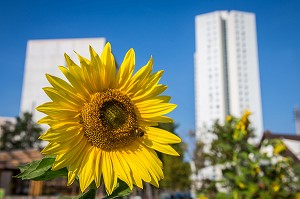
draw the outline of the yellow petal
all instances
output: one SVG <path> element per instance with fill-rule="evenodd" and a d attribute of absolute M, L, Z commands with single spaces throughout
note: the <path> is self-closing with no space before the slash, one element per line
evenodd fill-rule
<path fill-rule="evenodd" d="M 68 94 L 71 95 L 75 95 L 79 97 L 79 96 L 86 101 L 88 101 L 90 96 L 90 90 L 86 88 L 86 84 L 84 78 L 82 77 L 83 75 L 80 68 L 78 66 L 70 68 L 69 70 L 66 68 L 62 66 L 59 67 L 59 68 L 70 83 L 76 90 L 76 92 L 72 93 L 69 92 Z M 78 71 L 79 70 L 81 71 Z"/>
<path fill-rule="evenodd" d="M 167 89 L 167 86 L 160 84 L 156 86 L 155 87 L 151 92 L 149 92 L 146 94 L 142 96 L 137 95 L 131 98 L 131 100 L 135 103 L 137 103 L 144 100 L 150 99 L 157 96 L 163 92 Z"/>
<path fill-rule="evenodd" d="M 140 115 L 139 120 L 141 120 L 143 122 L 153 122 L 168 123 L 174 123 L 173 119 L 169 117 L 165 116 L 158 116 L 143 118 L 143 115 Z M 148 126 L 158 126 L 156 125 L 145 125 Z"/>
<path fill-rule="evenodd" d="M 48 123 L 53 130 L 56 130 L 64 128 L 69 128 L 73 126 L 76 126 L 80 124 L 80 117 L 78 116 L 74 118 L 63 119 L 59 120 L 54 120 L 50 123 Z"/>
<path fill-rule="evenodd" d="M 141 138 L 140 139 L 144 145 L 145 144 L 148 147 L 156 150 L 163 153 L 176 156 L 180 156 L 179 155 L 170 145 L 166 144 L 162 144 L 152 140 L 149 140 Z"/>
<path fill-rule="evenodd" d="M 101 78 L 103 78 L 105 83 L 104 84 L 104 89 L 109 87 L 110 85 L 111 87 L 114 85 L 115 81 L 116 73 L 116 69 L 115 60 L 113 55 L 111 52 L 111 47 L 110 43 L 106 43 L 106 44 L 103 51 L 101 55 L 101 60 L 105 67 L 105 76 Z"/>
<path fill-rule="evenodd" d="M 126 161 L 124 161 L 122 156 L 119 151 L 115 151 L 111 153 L 112 155 L 112 161 L 114 164 L 114 170 L 120 179 L 127 183 L 127 184 L 132 191 L 133 186 L 131 177 L 130 175 L 131 171 Z"/>
<path fill-rule="evenodd" d="M 76 155 L 76 160 L 73 164 L 69 166 L 68 170 L 76 173 L 77 175 L 78 173 L 80 174 L 84 166 L 86 161 L 87 161 L 88 156 L 85 154 L 90 154 L 88 153 L 92 150 L 93 146 L 88 142 L 86 142 L 84 147 L 82 148 L 80 153 L 78 153 L 77 157 Z"/>
<path fill-rule="evenodd" d="M 86 85 L 86 88 L 90 91 L 88 92 L 93 93 L 97 91 L 96 77 L 95 73 L 99 71 L 94 70 L 97 68 L 92 64 L 91 64 L 89 60 L 83 57 L 77 53 L 76 53 L 80 61 L 81 68 L 83 73 L 83 77 Z"/>
<path fill-rule="evenodd" d="M 126 151 L 127 155 L 125 157 L 127 161 L 128 159 L 128 164 L 130 165 L 130 169 L 131 167 L 133 173 L 139 173 L 140 177 L 146 182 L 150 182 L 151 180 L 151 176 L 150 176 L 148 171 L 144 164 L 141 161 L 136 154 L 140 152 L 137 151 L 140 151 L 139 146 L 138 148 L 137 144 L 133 144 L 129 146 L 128 146 L 123 150 Z M 135 171 L 134 169 L 135 167 Z"/>
<path fill-rule="evenodd" d="M 79 134 L 82 133 L 82 127 L 79 125 L 75 126 L 72 126 L 72 128 L 66 128 L 58 130 L 55 130 L 55 131 L 51 128 L 46 131 L 48 132 L 46 132 L 39 137 L 39 139 L 42 139 L 46 141 L 53 142 L 57 142 L 57 143 L 69 141 L 71 139 L 77 139 L 79 138 Z"/>
<path fill-rule="evenodd" d="M 55 170 L 60 169 L 69 165 L 73 164 L 74 161 L 76 161 L 76 158 L 75 158 L 79 152 L 81 152 L 84 147 L 85 147 L 86 143 L 87 142 L 79 142 L 81 143 L 77 143 L 72 146 L 71 146 L 69 151 L 65 153 L 57 155 L 54 164 L 52 165 L 52 169 Z"/>
<path fill-rule="evenodd" d="M 135 163 L 135 161 L 132 161 L 131 155 L 124 151 L 123 152 L 123 156 L 125 160 L 126 160 L 128 165 L 132 171 L 131 173 L 130 171 L 131 178 L 133 179 L 133 183 L 139 187 L 139 188 L 143 188 L 143 184 L 141 175 L 144 175 L 140 173 L 143 172 L 139 168 Z M 150 180 L 150 176 L 148 174 L 148 176 Z"/>
<path fill-rule="evenodd" d="M 141 138 L 149 139 L 149 140 L 157 142 L 163 144 L 169 144 L 180 143 L 181 141 L 181 139 L 177 136 L 174 134 L 162 129 L 152 127 L 148 127 L 150 128 L 146 129 L 146 134 Z"/>
<path fill-rule="evenodd" d="M 102 168 L 103 178 L 106 190 L 109 195 L 111 194 L 116 186 L 117 179 L 114 171 L 113 170 L 113 166 L 111 161 L 110 152 L 104 151 L 103 156 Z"/>
<path fill-rule="evenodd" d="M 69 118 L 73 118 L 77 116 L 79 114 L 78 110 L 70 109 L 69 109 L 58 104 L 54 102 L 47 102 L 49 103 L 45 103 L 37 107 L 36 110 L 37 110 L 50 116 L 51 118 L 56 119 L 60 119 L 64 118 L 65 119 Z"/>
<path fill-rule="evenodd" d="M 127 84 L 132 76 L 133 72 L 134 72 L 135 62 L 135 53 L 133 49 L 130 49 L 126 54 L 122 63 L 118 71 L 116 79 L 116 88 L 122 89 L 122 87 L 126 87 Z"/>
<path fill-rule="evenodd" d="M 134 74 L 134 75 L 130 80 L 128 83 L 128 85 L 122 89 L 126 94 L 131 95 L 137 92 L 138 90 L 143 89 L 148 82 L 149 81 L 147 81 L 152 72 L 153 65 L 153 61 L 152 57 L 151 57 L 147 64 L 144 66 Z"/>
<path fill-rule="evenodd" d="M 109 85 L 105 85 L 105 67 L 102 62 L 99 56 L 91 46 L 90 47 L 90 51 L 91 63 L 94 67 L 94 76 L 96 87 L 96 92 L 100 92 L 104 90 L 104 88 L 107 88 L 108 86 Z"/>
<path fill-rule="evenodd" d="M 38 124 L 49 124 L 54 122 L 55 120 L 49 116 L 46 116 L 42 118 L 37 121 Z"/>
<path fill-rule="evenodd" d="M 138 119 L 138 123 L 140 127 L 156 126 L 158 126 L 158 122 L 148 121 L 146 121 L 146 120 L 142 118 L 143 119 L 139 118 Z"/>
<path fill-rule="evenodd" d="M 150 153 L 148 148 L 140 144 L 138 148 L 142 151 L 138 153 L 136 153 L 137 157 L 137 161 L 138 159 L 142 165 L 147 169 L 151 177 L 152 178 L 158 183 L 159 180 L 163 178 L 163 174 L 161 166 L 157 163 L 160 161 L 156 156 L 156 158 L 151 155 L 153 154 Z M 135 144 L 134 142 L 133 144 Z M 152 150 L 151 148 L 150 150 Z"/>
<path fill-rule="evenodd" d="M 136 106 L 141 107 L 146 107 L 151 106 L 158 105 L 162 103 L 168 103 L 170 101 L 171 97 L 169 96 L 159 96 L 146 100 L 144 100 L 135 104 Z"/>
<path fill-rule="evenodd" d="M 69 84 L 65 81 L 57 77 L 47 74 L 46 73 L 46 77 L 49 82 L 53 87 L 68 93 L 73 94 L 71 93 L 76 93 L 76 90 Z"/>
<path fill-rule="evenodd" d="M 76 177 L 77 173 L 73 171 L 68 171 L 68 181 L 67 186 L 70 186 L 74 181 Z"/>
<path fill-rule="evenodd" d="M 84 101 L 80 99 L 81 98 L 76 96 L 76 97 L 69 95 L 65 93 L 63 94 L 59 92 L 54 88 L 50 87 L 47 87 L 43 88 L 44 92 L 48 95 L 53 102 L 56 102 L 62 105 L 63 106 L 70 108 L 76 109 L 77 110 L 83 106 Z"/>
<path fill-rule="evenodd" d="M 81 173 L 80 173 L 79 177 L 80 185 L 81 192 L 84 192 L 86 189 L 91 183 L 94 179 L 95 160 L 95 147 L 93 147 L 90 152 L 90 153 L 86 155 L 89 156 L 86 161 Z"/>
<path fill-rule="evenodd" d="M 145 114 L 148 115 L 148 114 L 158 116 L 166 114 L 174 110 L 177 106 L 176 104 L 166 103 L 161 103 L 157 105 L 149 105 L 148 107 L 144 106 L 137 106 L 138 110 L 139 113 L 143 115 Z"/>
<path fill-rule="evenodd" d="M 65 142 L 59 143 L 52 142 L 47 145 L 41 152 L 41 153 L 46 155 L 49 154 L 55 154 L 53 155 L 67 153 L 69 151 L 75 146 L 83 140 L 83 141 L 87 140 L 85 138 L 83 139 L 84 134 L 80 133 L 82 134 L 79 134 L 78 138 L 74 139 L 70 139 L 70 140 Z"/>
<path fill-rule="evenodd" d="M 99 151 L 96 151 L 97 155 L 96 157 L 95 168 L 95 177 L 94 175 L 96 186 L 99 187 L 101 182 L 102 168 L 102 166 L 103 162 L 102 164 L 103 156 L 102 158 L 103 154 L 102 156 L 103 152 L 101 150 L 97 150 Z"/>
<path fill-rule="evenodd" d="M 149 93 L 153 92 L 152 91 L 158 83 L 160 80 L 164 72 L 163 70 L 159 71 L 158 71 L 153 74 L 145 81 L 146 85 L 145 84 L 144 89 L 140 89 L 132 96 L 138 96 L 142 97 L 148 94 Z"/>

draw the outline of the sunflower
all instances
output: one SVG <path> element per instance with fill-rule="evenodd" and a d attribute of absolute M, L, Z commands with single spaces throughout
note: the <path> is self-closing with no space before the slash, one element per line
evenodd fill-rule
<path fill-rule="evenodd" d="M 119 69 L 116 70 L 116 63 L 109 43 L 107 43 L 100 57 L 90 46 L 90 60 L 78 55 L 80 66 L 75 63 L 65 54 L 67 67 L 61 66 L 59 68 L 68 81 L 46 74 L 46 78 L 52 86 L 43 89 L 52 101 L 40 105 L 37 110 L 47 115 L 38 122 L 42 124 L 49 124 L 49 129 L 39 138 L 50 143 L 42 150 L 42 154 L 57 156 L 51 169 L 56 170 L 64 167 L 68 167 L 68 185 L 72 184 L 77 175 L 82 193 L 94 181 L 98 188 L 103 180 L 107 193 L 111 194 L 117 184 L 118 179 L 125 181 L 132 190 L 134 184 L 142 189 L 144 180 L 158 187 L 158 181 L 163 178 L 162 163 L 154 150 L 175 156 L 179 154 L 168 144 L 178 143 L 181 141 L 179 137 L 167 131 L 155 127 L 159 122 L 168 123 L 174 121 L 165 115 L 174 109 L 177 105 L 169 103 L 170 96 L 161 95 L 167 88 L 164 84 L 159 84 L 163 71 L 152 73 L 153 61 L 152 56 L 147 64 L 134 74 L 135 60 L 135 53 L 132 48 L 127 52 Z"/>

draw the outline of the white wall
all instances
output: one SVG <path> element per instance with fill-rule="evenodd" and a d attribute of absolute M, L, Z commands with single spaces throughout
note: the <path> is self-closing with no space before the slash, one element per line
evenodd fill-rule
<path fill-rule="evenodd" d="M 224 70 L 223 55 L 222 28 L 221 23 L 221 15 L 225 13 L 220 11 L 197 16 L 196 19 L 196 51 L 194 55 L 195 67 L 195 94 L 196 132 L 198 138 L 209 142 L 212 136 L 206 133 L 205 126 L 210 127 L 217 118 L 222 122 L 224 120 L 226 111 L 225 108 L 225 98 L 223 68 Z"/>
<path fill-rule="evenodd" d="M 261 103 L 260 84 L 258 58 L 257 41 L 256 34 L 255 15 L 251 13 L 231 11 L 228 18 L 227 23 L 228 35 L 227 39 L 228 43 L 228 60 L 229 82 L 230 104 L 230 113 L 235 116 L 241 116 L 244 111 L 248 109 L 253 113 L 250 117 L 250 121 L 255 129 L 255 133 L 257 136 L 256 141 L 259 141 L 263 133 L 263 124 Z"/>

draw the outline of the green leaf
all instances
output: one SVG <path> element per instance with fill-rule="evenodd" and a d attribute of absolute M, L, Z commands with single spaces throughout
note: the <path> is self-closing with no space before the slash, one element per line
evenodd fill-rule
<path fill-rule="evenodd" d="M 94 189 L 90 189 L 90 190 L 75 197 L 72 199 L 94 199 L 96 195 L 96 190 Z"/>
<path fill-rule="evenodd" d="M 53 163 L 54 163 L 55 159 L 56 158 L 50 157 L 46 157 L 41 160 L 37 161 L 33 166 L 29 166 L 29 168 L 28 167 L 27 171 L 29 170 L 31 172 L 25 172 L 26 170 L 24 172 L 26 174 L 20 174 L 20 177 L 23 179 L 32 179 L 38 177 L 42 175 L 51 168 Z M 34 169 L 29 169 L 31 168 L 33 168 Z M 38 164 L 37 165 L 37 166 L 34 165 Z"/>
<path fill-rule="evenodd" d="M 19 166 L 21 173 L 14 177 L 20 178 L 24 180 L 49 180 L 54 179 L 58 177 L 64 177 L 68 175 L 68 171 L 67 168 L 63 168 L 58 170 L 51 170 L 53 164 L 55 160 L 55 156 L 47 156 L 40 160 L 34 161 L 25 165 Z"/>
<path fill-rule="evenodd" d="M 29 174 L 36 169 L 38 165 L 41 162 L 39 161 L 34 161 L 30 163 L 29 163 L 26 165 L 19 167 L 19 168 L 21 172 L 21 173 L 16 176 L 15 177 L 23 179 L 23 177 L 24 177 Z"/>
<path fill-rule="evenodd" d="M 20 169 L 21 173 L 25 171 L 25 170 L 29 168 L 30 164 L 25 164 L 27 165 L 21 165 L 17 167 Z"/>
<path fill-rule="evenodd" d="M 16 176 L 17 178 L 26 179 L 33 179 L 42 175 L 51 168 L 55 160 L 55 157 L 46 156 L 41 160 L 34 161 L 24 166 L 22 166 L 20 167 L 21 173 Z"/>
<path fill-rule="evenodd" d="M 120 180 L 118 180 L 118 183 L 116 188 L 111 195 L 108 196 L 103 199 L 112 199 L 125 196 L 130 194 L 131 192 L 131 190 L 130 189 L 126 183 Z"/>
<path fill-rule="evenodd" d="M 43 181 L 46 180 L 50 180 L 54 179 L 58 177 L 66 177 L 68 176 L 68 172 L 67 168 L 61 168 L 63 169 L 55 170 L 49 170 L 45 172 L 41 175 L 32 179 L 33 180 Z"/>

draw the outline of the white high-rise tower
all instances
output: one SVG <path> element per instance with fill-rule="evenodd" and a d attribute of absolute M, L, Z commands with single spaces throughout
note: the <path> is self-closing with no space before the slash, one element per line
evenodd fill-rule
<path fill-rule="evenodd" d="M 261 105 L 260 85 L 257 46 L 255 16 L 253 13 L 234 11 L 217 11 L 210 13 L 196 16 L 195 28 L 196 32 L 196 51 L 194 55 L 195 65 L 195 94 L 196 130 L 197 138 L 201 140 L 205 143 L 209 143 L 212 139 L 211 135 L 206 129 L 210 127 L 217 120 L 224 122 L 226 115 L 231 115 L 239 117 L 247 108 L 253 113 L 250 117 L 253 127 L 255 128 L 256 140 L 260 139 L 263 132 L 262 110 Z"/>
<path fill-rule="evenodd" d="M 85 57 L 90 58 L 89 50 L 89 46 L 92 46 L 99 54 L 103 50 L 105 43 L 105 38 L 84 38 L 80 39 L 63 39 L 33 40 L 29 40 L 27 44 L 25 66 L 23 84 L 21 103 L 21 108 L 20 112 L 33 112 L 35 121 L 39 119 L 44 116 L 44 114 L 35 110 L 35 108 L 45 102 L 50 101 L 48 97 L 41 88 L 46 87 L 50 85 L 45 76 L 46 73 L 65 79 L 61 72 L 57 67 L 67 65 L 65 64 L 64 53 L 67 53 L 70 57 L 75 63 L 79 64 L 77 56 L 75 53 L 76 52 Z"/>

